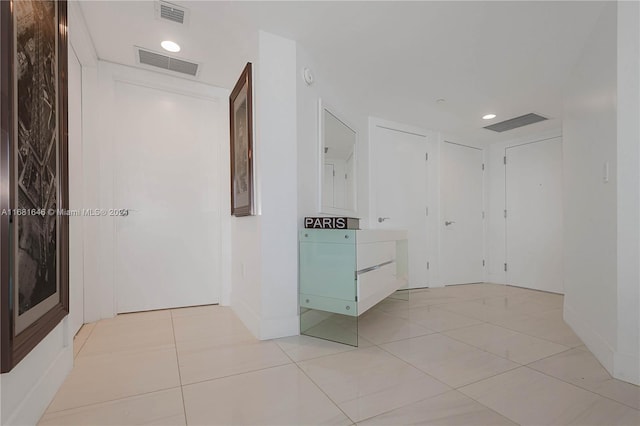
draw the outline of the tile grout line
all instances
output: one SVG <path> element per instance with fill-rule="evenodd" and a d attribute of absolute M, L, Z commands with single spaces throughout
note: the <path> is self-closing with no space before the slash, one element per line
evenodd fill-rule
<path fill-rule="evenodd" d="M 185 387 L 200 384 L 207 382 L 213 381 L 230 378 L 236 376 L 253 373 L 285 366 L 292 363 L 284 363 L 282 364 L 274 365 L 266 367 L 253 369 L 247 371 L 243 371 L 238 373 L 227 374 L 227 375 L 200 380 L 194 382 L 186 383 L 180 386 Z"/>
<path fill-rule="evenodd" d="M 523 367 L 524 366 L 514 362 L 517 366 L 485 378 L 480 379 L 476 381 L 455 387 L 443 382 L 417 366 L 407 361 L 403 360 L 396 355 L 390 352 L 384 348 L 378 345 L 379 348 L 424 373 L 441 383 L 442 383 L 451 388 L 452 389 L 446 392 L 455 391 L 472 400 L 483 407 L 517 424 L 519 424 L 516 420 L 512 419 L 464 393 L 459 390 L 463 387 L 468 386 L 481 381 L 486 380 L 505 373 L 510 372 L 516 369 Z M 435 333 L 448 337 L 440 332 Z M 407 404 L 402 406 L 403 408 L 411 404 Z M 435 396 L 441 395 L 445 393 L 434 395 Z M 413 338 L 407 338 L 406 341 Z M 429 399 L 428 397 L 423 400 Z M 417 337 L 423 337 L 422 335 Z"/>
<path fill-rule="evenodd" d="M 476 381 L 472 382 L 456 387 L 452 386 L 433 376 L 419 367 L 415 365 L 408 361 L 404 360 L 381 346 L 379 348 L 413 367 L 426 374 L 438 381 L 448 386 L 453 390 L 457 390 L 461 388 L 496 376 L 516 369 L 525 366 L 513 361 L 507 359 L 518 366 L 497 373 L 485 378 L 479 379 Z M 462 343 L 489 354 L 495 355 L 476 347 L 469 345 L 464 342 L 457 341 L 460 343 Z M 418 336 L 418 337 L 404 339 L 402 340 L 407 340 L 424 337 L 426 336 Z M 435 334 L 439 334 L 445 337 L 450 337 L 440 332 L 436 332 Z M 403 341 L 399 340 L 395 342 Z M 394 343 L 393 341 L 388 343 Z"/>
<path fill-rule="evenodd" d="M 476 320 L 486 324 L 490 324 L 499 327 L 531 337 L 547 341 L 548 342 L 571 348 L 575 348 L 574 347 L 561 343 L 542 337 L 532 334 L 518 330 L 516 330 L 489 320 L 481 319 L 467 315 L 454 311 L 449 310 L 443 307 L 450 303 L 446 303 L 441 305 L 431 305 L 436 306 L 441 310 L 468 318 Z M 549 310 L 539 311 L 537 312 L 548 312 L 561 308 L 554 308 Z M 524 315 L 530 316 L 534 319 L 545 319 L 541 318 L 533 317 L 529 314 L 523 314 Z M 464 326 L 455 328 L 456 329 L 468 327 L 472 326 Z M 455 329 L 445 330 L 446 331 L 450 331 Z M 468 300 L 469 302 L 473 302 L 472 300 Z M 453 303 L 459 303 L 457 302 L 450 302 Z M 579 345 L 575 347 L 581 346 Z"/>
<path fill-rule="evenodd" d="M 564 383 L 575 387 L 582 390 L 586 391 L 595 395 L 609 400 L 625 406 L 639 412 L 640 414 L 640 409 L 634 407 L 623 402 L 619 401 L 607 396 L 581 386 L 571 382 L 569 382 L 563 379 L 552 375 L 543 371 L 541 371 L 529 366 L 529 364 L 525 365 L 522 366 L 526 367 L 535 372 L 540 373 L 550 378 L 555 379 Z M 566 350 L 562 353 L 567 352 Z"/>
<path fill-rule="evenodd" d="M 57 414 L 75 410 L 78 409 L 84 409 L 89 407 L 98 406 L 119 401 L 136 398 L 156 393 L 158 393 L 180 388 L 180 386 L 176 386 L 174 387 L 164 388 L 151 391 L 134 394 L 117 398 L 104 400 L 87 404 L 85 404 L 51 412 L 45 411 L 45 414 Z"/>
<path fill-rule="evenodd" d="M 331 403 L 341 412 L 342 412 L 345 417 L 355 425 L 357 423 L 347 415 L 338 404 L 338 403 L 331 398 L 298 364 L 285 350 L 281 348 L 277 342 L 274 342 L 285 354 L 302 374 L 309 379 L 312 384 L 323 394 L 324 394 Z M 299 361 L 302 362 L 309 360 Z"/>
<path fill-rule="evenodd" d="M 75 361 L 75 360 L 80 354 L 82 350 L 88 341 L 94 331 L 96 326 L 99 321 L 97 321 L 91 328 L 91 329 L 88 333 L 87 337 L 86 337 L 78 350 L 77 354 L 74 355 L 74 363 Z M 78 334 L 77 332 L 75 337 L 74 335 L 74 340 L 77 335 Z M 81 328 L 85 326 L 85 323 Z"/>
<path fill-rule="evenodd" d="M 427 400 L 444 394 L 455 390 L 455 388 L 445 383 L 428 373 L 414 365 L 408 361 L 404 360 L 381 346 L 383 344 L 392 343 L 394 342 L 384 342 L 386 343 L 376 344 L 372 347 L 375 347 L 381 350 L 385 353 L 405 364 L 411 367 L 416 369 L 435 381 L 444 385 L 450 389 L 444 391 L 416 401 L 406 403 L 400 406 L 369 417 L 361 420 L 361 421 L 365 421 L 388 413 L 396 410 L 402 408 L 406 407 L 412 404 Z M 408 338 L 395 341 L 396 342 L 412 339 L 413 338 Z M 423 337 L 428 335 L 424 335 L 422 336 L 418 336 L 415 338 Z M 429 335 L 440 334 L 436 332 Z"/>
<path fill-rule="evenodd" d="M 184 396 L 184 392 L 181 374 L 179 360 L 179 356 L 177 348 L 177 343 L 175 333 L 175 328 L 174 321 L 173 312 L 171 309 L 170 312 L 172 332 L 174 342 L 174 346 L 176 357 L 176 363 L 179 379 L 180 389 L 182 401 L 183 408 L 183 412 L 185 423 L 185 425 L 188 425 L 186 410 L 186 406 Z"/>
<path fill-rule="evenodd" d="M 561 351 L 527 363 L 523 363 L 507 358 L 503 356 L 489 351 L 483 348 L 459 339 L 453 336 L 450 336 L 444 333 L 440 333 L 445 336 L 456 341 L 470 346 L 501 358 L 518 364 L 521 366 L 525 366 L 531 363 L 536 362 L 543 359 L 560 354 L 573 349 L 573 348 L 563 345 L 556 343 L 556 344 L 567 348 Z M 535 338 L 535 336 L 530 336 L 515 331 L 510 329 L 506 329 L 506 330 L 518 333 L 530 337 Z M 492 325 L 497 327 L 504 328 L 494 324 L 488 323 L 484 323 L 487 324 Z M 546 340 L 544 339 L 537 338 L 540 340 Z M 452 329 L 447 331 L 453 331 Z"/>

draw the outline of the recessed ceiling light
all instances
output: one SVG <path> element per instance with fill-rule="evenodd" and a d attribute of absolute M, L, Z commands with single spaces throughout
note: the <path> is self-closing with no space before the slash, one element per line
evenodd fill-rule
<path fill-rule="evenodd" d="M 166 40 L 161 43 L 162 48 L 170 52 L 179 52 L 181 49 L 179 45 L 172 41 Z"/>
<path fill-rule="evenodd" d="M 496 114 L 488 114 L 481 117 L 485 120 L 489 120 L 495 118 L 496 118 Z"/>

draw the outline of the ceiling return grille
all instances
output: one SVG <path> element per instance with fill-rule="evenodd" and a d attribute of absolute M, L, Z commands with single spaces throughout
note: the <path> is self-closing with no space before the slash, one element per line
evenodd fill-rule
<path fill-rule="evenodd" d="M 180 24 L 185 24 L 188 17 L 188 10 L 182 7 L 164 1 L 160 1 L 156 3 L 156 18 L 162 19 L 174 22 Z"/>
<path fill-rule="evenodd" d="M 486 129 L 491 130 L 497 132 L 502 132 L 525 126 L 531 124 L 547 120 L 547 118 L 537 114 L 533 113 L 529 113 L 521 116 L 510 119 L 484 127 Z"/>
<path fill-rule="evenodd" d="M 199 64 L 179 59 L 174 58 L 161 54 L 139 48 L 137 48 L 138 63 L 162 69 L 192 76 L 197 76 L 199 68 Z"/>

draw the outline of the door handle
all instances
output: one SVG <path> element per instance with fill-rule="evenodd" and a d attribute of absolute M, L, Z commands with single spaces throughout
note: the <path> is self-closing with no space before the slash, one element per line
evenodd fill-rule
<path fill-rule="evenodd" d="M 454 223 L 456 222 L 454 221 L 445 221 L 445 226 L 449 226 Z"/>
<path fill-rule="evenodd" d="M 388 217 L 379 217 L 378 220 L 379 223 L 381 223 L 385 221 L 386 220 L 390 220 L 390 218 Z"/>

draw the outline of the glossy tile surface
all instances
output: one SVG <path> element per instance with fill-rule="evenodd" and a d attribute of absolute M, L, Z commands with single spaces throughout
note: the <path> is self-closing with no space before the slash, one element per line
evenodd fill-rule
<path fill-rule="evenodd" d="M 506 425 L 517 425 L 515 423 L 456 391 L 451 391 L 420 401 L 416 402 L 380 415 L 358 424 L 361 425 L 414 425 L 418 424 L 433 425 L 467 426 Z"/>
<path fill-rule="evenodd" d="M 492 324 L 486 323 L 480 325 L 462 328 L 449 331 L 445 333 L 448 336 L 504 358 L 514 361 L 521 364 L 527 364 L 540 359 L 568 350 L 570 348 L 555 343 L 517 332 Z"/>
<path fill-rule="evenodd" d="M 176 425 L 186 425 L 182 399 L 182 392 L 179 386 L 172 389 L 140 395 L 128 398 L 90 405 L 79 408 L 45 414 L 39 425 L 75 425 L 79 426 L 94 425 L 164 425 L 169 426 Z"/>
<path fill-rule="evenodd" d="M 408 301 L 389 298 L 369 310 L 359 319 L 359 348 L 304 336 L 293 336 L 267 341 L 257 341 L 229 307 L 203 306 L 122 315 L 83 326 L 74 340 L 75 366 L 42 418 L 42 425 L 316 425 L 374 424 L 396 426 L 408 424 L 454 425 L 640 425 L 640 387 L 613 379 L 563 321 L 562 296 L 515 287 L 491 284 L 475 284 L 409 291 Z"/>
<path fill-rule="evenodd" d="M 371 347 L 301 362 L 298 366 L 354 421 L 359 421 L 405 405 L 423 398 L 450 390 L 449 387 L 377 347 Z"/>
<path fill-rule="evenodd" d="M 522 425 L 548 425 L 569 424 L 575 421 L 582 414 L 593 408 L 602 397 L 528 368 L 522 367 L 459 389 L 459 391 L 510 419 Z"/>
<path fill-rule="evenodd" d="M 306 425 L 313 424 L 348 425 L 352 423 L 296 365 L 287 365 L 191 385 L 184 386 L 184 398 L 188 425 L 255 425 L 259 424 L 282 425 Z"/>
<path fill-rule="evenodd" d="M 640 387 L 612 378 L 604 368 L 590 352 L 577 348 L 531 364 L 530 367 L 554 377 L 627 405 L 636 409 L 640 409 Z"/>
<path fill-rule="evenodd" d="M 480 380 L 518 367 L 518 364 L 455 340 L 441 334 L 435 334 L 382 345 L 383 348 L 403 360 L 454 388 Z"/>

